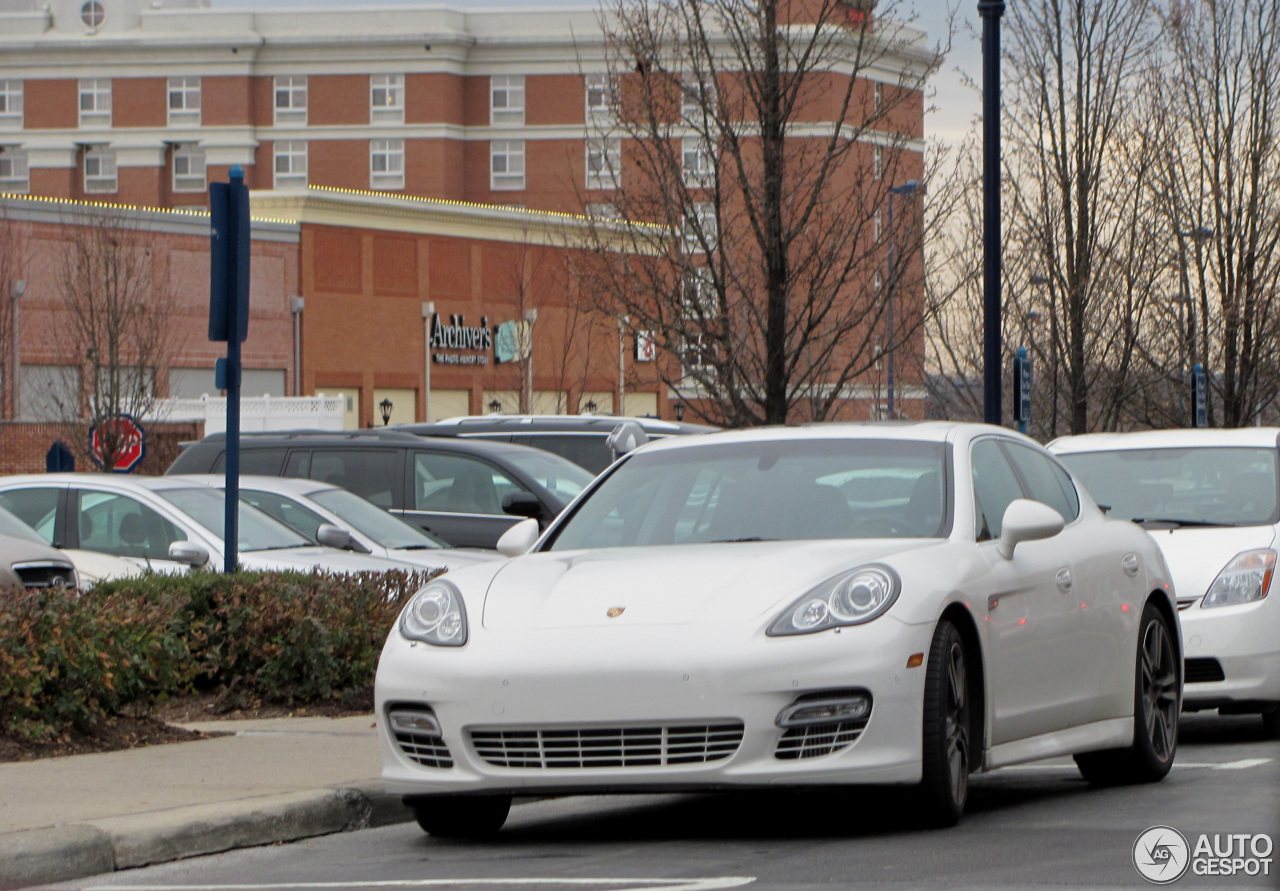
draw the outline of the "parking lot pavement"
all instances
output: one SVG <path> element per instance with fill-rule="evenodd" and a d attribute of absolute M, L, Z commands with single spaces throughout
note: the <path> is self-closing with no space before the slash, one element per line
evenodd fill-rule
<path fill-rule="evenodd" d="M 379 779 L 380 764 L 373 715 L 342 718 L 290 718 L 208 722 L 186 725 L 192 729 L 227 734 L 216 738 L 121 751 L 0 764 L 0 888 L 48 882 L 252 845 L 265 844 L 412 819 L 397 798 L 383 793 Z"/>

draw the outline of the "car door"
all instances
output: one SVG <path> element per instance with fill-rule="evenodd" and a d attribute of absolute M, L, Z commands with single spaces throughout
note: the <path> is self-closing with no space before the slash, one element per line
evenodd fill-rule
<path fill-rule="evenodd" d="M 139 565 L 161 572 L 177 574 L 188 570 L 186 564 L 169 559 L 169 544 L 192 539 L 188 533 L 154 509 L 134 498 L 121 493 L 72 488 L 68 501 L 68 547 L 121 557 Z"/>
<path fill-rule="evenodd" d="M 999 555 L 997 548 L 1004 511 L 1013 500 L 1030 497 L 997 437 L 975 440 L 970 455 L 978 548 L 989 569 L 990 587 L 987 594 L 987 615 L 983 630 L 987 638 L 988 673 L 992 718 L 992 743 L 996 745 L 1061 729 L 1073 723 L 1072 707 L 1078 696 L 1081 672 L 1073 655 L 1079 636 L 1078 614 L 1069 592 L 1072 566 L 1060 536 L 1018 544 L 1010 560 Z"/>
<path fill-rule="evenodd" d="M 494 548 L 503 533 L 522 518 L 503 513 L 502 497 L 512 492 L 529 492 L 527 488 L 497 467 L 473 456 L 458 453 L 417 450 L 412 455 L 410 502 L 403 511 L 397 511 L 404 519 L 441 538 L 454 547 Z"/>

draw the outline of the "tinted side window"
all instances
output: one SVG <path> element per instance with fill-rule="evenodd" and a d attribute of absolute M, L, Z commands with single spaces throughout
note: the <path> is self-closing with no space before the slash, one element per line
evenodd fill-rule
<path fill-rule="evenodd" d="M 52 545 L 55 529 L 56 509 L 60 490 L 56 488 L 30 488 L 0 493 L 0 506 L 12 513 L 35 530 L 48 542 Z"/>
<path fill-rule="evenodd" d="M 1030 448 L 1018 443 L 1009 442 L 1004 444 L 1014 464 L 1028 485 L 1032 498 L 1058 511 L 1067 523 L 1078 517 L 1079 507 L 1078 496 L 1073 485 L 1061 467 L 1050 459 Z"/>
<path fill-rule="evenodd" d="M 81 549 L 128 557 L 158 559 L 168 559 L 168 548 L 172 542 L 186 540 L 186 535 L 153 509 L 129 497 L 112 493 L 82 491 L 77 493 Z"/>
<path fill-rule="evenodd" d="M 296 478 L 309 478 L 310 464 L 310 452 L 305 450 L 295 450 L 290 452 L 282 476 Z"/>
<path fill-rule="evenodd" d="M 994 438 L 977 441 L 972 447 L 971 460 L 976 513 L 976 539 L 980 541 L 998 538 L 1001 533 L 1003 515 L 1011 501 L 1025 497 L 1012 467 Z"/>
<path fill-rule="evenodd" d="M 613 455 L 607 444 L 607 437 L 602 435 L 581 435 L 535 434 L 514 437 L 514 442 L 557 454 L 593 473 L 598 474 L 612 463 Z"/>
<path fill-rule="evenodd" d="M 281 465 L 285 456 L 286 449 L 282 448 L 242 448 L 240 452 L 240 473 L 245 474 L 276 476 L 281 476 Z M 220 452 L 211 471 L 215 473 L 225 472 L 226 452 Z"/>
<path fill-rule="evenodd" d="M 342 450 L 315 449 L 312 453 L 308 478 L 333 484 L 346 489 L 385 509 L 395 507 L 395 493 L 402 491 L 402 451 L 382 449 Z"/>
<path fill-rule="evenodd" d="M 303 505 L 289 498 L 275 493 L 252 490 L 252 491 L 241 490 L 241 499 L 310 538 L 314 540 L 320 525 L 329 521 Z"/>
<path fill-rule="evenodd" d="M 499 470 L 483 462 L 459 455 L 419 452 L 414 455 L 414 509 L 459 513 L 498 515 L 503 513 L 501 505 L 503 497 L 506 493 L 525 490 Z"/>

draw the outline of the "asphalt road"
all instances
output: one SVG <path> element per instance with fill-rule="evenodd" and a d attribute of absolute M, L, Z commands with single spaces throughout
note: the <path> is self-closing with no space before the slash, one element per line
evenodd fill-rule
<path fill-rule="evenodd" d="M 579 797 L 518 805 L 498 839 L 484 844 L 433 840 L 412 824 L 236 852 L 82 880 L 57 887 L 81 889 L 324 889 L 430 888 L 487 891 L 622 891 L 628 889 L 682 891 L 749 886 L 754 889 L 907 888 L 1150 887 L 1133 866 L 1133 848 L 1140 833 L 1158 823 L 1178 829 L 1194 847 L 1200 834 L 1267 833 L 1274 844 L 1268 876 L 1196 876 L 1189 870 L 1172 888 L 1280 888 L 1280 743 L 1262 740 L 1258 719 L 1197 715 L 1186 718 L 1176 767 L 1162 784 L 1099 790 L 1085 785 L 1069 761 L 1057 760 L 1001 770 L 973 780 L 968 815 L 958 828 L 940 831 L 916 831 L 893 790 L 760 794 Z"/>

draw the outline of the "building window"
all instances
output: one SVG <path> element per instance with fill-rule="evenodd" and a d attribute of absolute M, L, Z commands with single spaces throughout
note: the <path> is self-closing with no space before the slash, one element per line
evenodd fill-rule
<path fill-rule="evenodd" d="M 509 75 L 507 76 L 492 76 L 491 81 L 491 125 L 523 125 L 525 109 L 525 78 L 521 75 Z"/>
<path fill-rule="evenodd" d="M 177 144 L 173 150 L 173 191 L 178 192 L 203 192 L 206 187 L 206 160 L 204 150 L 196 144 Z"/>
<path fill-rule="evenodd" d="M 709 80 L 700 81 L 697 74 L 687 73 L 682 76 L 682 116 L 687 121 L 701 125 L 708 116 L 714 117 L 717 103 L 717 95 L 714 82 Z"/>
<path fill-rule="evenodd" d="M 274 80 L 275 124 L 305 124 L 307 120 L 307 76 L 276 76 Z"/>
<path fill-rule="evenodd" d="M 79 122 L 81 127 L 96 126 L 111 126 L 112 89 L 112 81 L 108 79 L 84 79 L 79 81 Z"/>
<path fill-rule="evenodd" d="M 587 74 L 585 78 L 586 94 L 586 111 L 588 120 L 597 119 L 603 117 L 616 117 L 617 109 L 616 94 L 609 80 L 609 74 Z"/>
<path fill-rule="evenodd" d="M 876 209 L 874 216 L 874 240 L 878 245 L 882 239 L 882 210 Z"/>
<path fill-rule="evenodd" d="M 586 144 L 586 169 L 585 188 L 590 189 L 615 189 L 619 187 L 621 174 L 621 140 L 617 138 L 588 138 Z"/>
<path fill-rule="evenodd" d="M 714 180 L 714 165 L 710 146 L 701 137 L 683 137 L 682 142 L 682 162 L 684 182 L 686 186 L 703 187 L 711 185 Z"/>
<path fill-rule="evenodd" d="M 27 153 L 21 148 L 14 146 L 0 146 L 0 192 L 17 193 L 24 194 L 30 192 L 29 166 Z"/>
<path fill-rule="evenodd" d="M 305 188 L 307 184 L 307 143 L 303 141 L 276 141 L 273 148 L 274 162 L 274 188 Z"/>
<path fill-rule="evenodd" d="M 117 161 L 115 151 L 105 146 L 91 146 L 84 149 L 84 192 L 89 193 L 113 193 L 118 190 L 117 171 Z"/>
<path fill-rule="evenodd" d="M 370 183 L 372 189 L 395 190 L 404 189 L 404 141 L 400 139 L 380 140 L 376 139 L 370 141 L 371 153 L 371 172 Z"/>
<path fill-rule="evenodd" d="M 715 250 L 718 242 L 718 223 L 714 204 L 706 201 L 693 204 L 684 220 L 682 235 L 682 243 L 685 253 L 705 253 L 704 249 Z"/>
<path fill-rule="evenodd" d="M 201 117 L 201 79 L 197 77 L 177 77 L 168 79 L 168 118 L 170 125 L 182 124 L 199 126 Z"/>
<path fill-rule="evenodd" d="M 519 190 L 525 188 L 525 144 L 523 140 L 496 140 L 491 143 L 491 190 Z"/>
<path fill-rule="evenodd" d="M 715 342 L 711 336 L 704 334 L 696 334 L 684 337 L 681 352 L 683 377 L 703 380 L 714 379 L 716 373 Z"/>
<path fill-rule="evenodd" d="M 96 29 L 102 25 L 105 19 L 105 10 L 103 4 L 97 0 L 90 0 L 82 5 L 80 13 L 83 24 L 92 29 Z"/>
<path fill-rule="evenodd" d="M 21 129 L 23 125 L 23 104 L 24 82 L 20 80 L 0 80 L 0 128 L 15 129 Z"/>
<path fill-rule="evenodd" d="M 683 284 L 682 307 L 684 318 L 690 320 L 704 321 L 719 317 L 718 300 L 711 272 L 707 267 L 695 267 L 685 271 Z"/>
<path fill-rule="evenodd" d="M 394 75 L 370 75 L 370 84 L 371 122 L 404 122 L 404 76 L 399 74 Z"/>
<path fill-rule="evenodd" d="M 873 181 L 881 181 L 883 176 L 883 151 L 881 146 L 875 146 L 873 150 Z"/>

